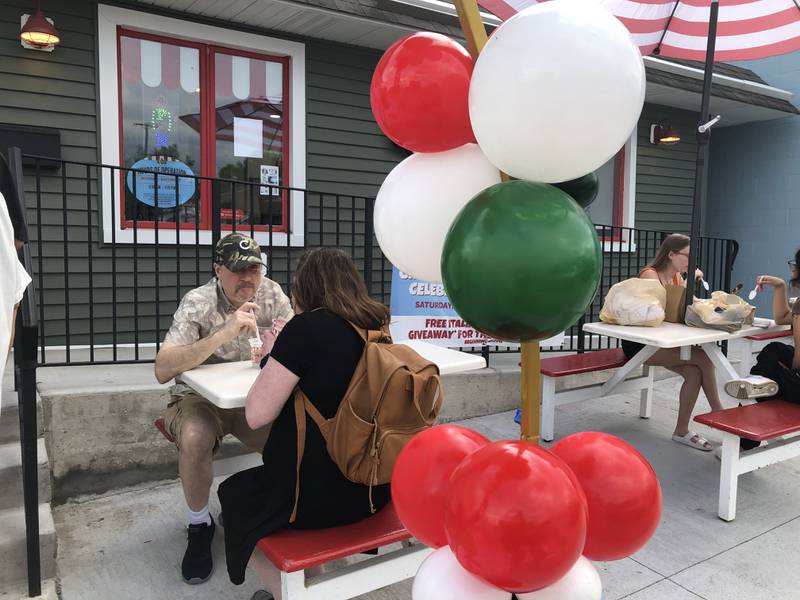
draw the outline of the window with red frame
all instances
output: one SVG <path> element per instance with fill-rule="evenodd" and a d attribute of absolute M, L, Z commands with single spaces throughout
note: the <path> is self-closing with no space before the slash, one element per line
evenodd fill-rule
<path fill-rule="evenodd" d="M 625 147 L 623 147 L 615 156 L 596 170 L 598 178 L 598 191 L 596 199 L 586 210 L 587 214 L 594 224 L 618 227 L 622 226 L 624 195 Z M 619 234 L 619 230 L 603 230 L 597 229 L 604 240 L 616 239 Z"/>
<path fill-rule="evenodd" d="M 224 229 L 255 226 L 258 230 L 286 231 L 288 174 L 288 59 L 130 31 L 118 28 L 121 167 L 135 170 L 123 171 L 120 194 L 122 227 L 149 226 L 179 222 L 183 227 L 209 229 L 211 221 L 211 185 L 197 176 L 227 180 L 220 183 L 221 217 Z"/>

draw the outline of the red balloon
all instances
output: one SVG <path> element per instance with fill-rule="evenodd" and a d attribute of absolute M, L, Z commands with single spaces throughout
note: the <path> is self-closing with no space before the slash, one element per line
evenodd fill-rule
<path fill-rule="evenodd" d="M 615 436 L 599 432 L 582 432 L 565 437 L 549 449 L 564 461 L 574 472 L 586 495 L 589 516 L 584 555 L 591 560 L 601 561 L 616 560 L 629 556 L 645 545 L 655 531 L 659 523 L 662 507 L 662 497 L 661 488 L 653 468 L 636 448 Z"/>
<path fill-rule="evenodd" d="M 586 530 L 586 510 L 584 501 L 568 473 L 568 468 L 556 456 L 532 443 L 523 441 L 501 441 L 484 447 L 465 459 L 450 479 L 445 515 L 445 528 L 449 545 L 464 568 L 495 586 L 511 592 L 527 592 L 551 585 L 566 574 L 580 556 L 584 546 Z"/>
<path fill-rule="evenodd" d="M 396 42 L 382 56 L 373 75 L 370 93 L 372 110 L 381 131 L 397 144 L 414 152 L 438 152 L 448 150 L 475 141 L 469 117 L 468 94 L 473 62 L 467 51 L 455 41 L 441 34 L 424 32 L 411 35 Z"/>
<path fill-rule="evenodd" d="M 468 456 L 480 448 L 490 443 L 488 439 L 473 430 L 453 425 L 444 425 L 430 428 L 414 436 L 405 446 L 397 457 L 392 473 L 391 490 L 394 507 L 400 519 L 409 532 L 427 545 L 437 548 L 448 544 L 444 529 L 445 500 L 448 482 L 454 470 Z"/>

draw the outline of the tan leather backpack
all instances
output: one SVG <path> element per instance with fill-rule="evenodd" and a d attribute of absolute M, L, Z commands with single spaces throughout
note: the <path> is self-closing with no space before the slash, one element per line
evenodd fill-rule
<path fill-rule="evenodd" d="M 295 521 L 300 491 L 300 468 L 305 445 L 306 422 L 305 413 L 309 414 L 320 429 L 330 456 L 348 480 L 370 486 L 370 509 L 375 512 L 372 502 L 372 486 L 389 483 L 395 461 L 401 449 L 415 434 L 433 425 L 440 411 L 444 399 L 438 367 L 404 344 L 393 344 L 387 332 L 362 329 L 352 325 L 364 341 L 364 350 L 335 416 L 326 420 L 298 387 L 294 393 L 297 428 L 297 453 L 295 503 L 290 522 Z"/>

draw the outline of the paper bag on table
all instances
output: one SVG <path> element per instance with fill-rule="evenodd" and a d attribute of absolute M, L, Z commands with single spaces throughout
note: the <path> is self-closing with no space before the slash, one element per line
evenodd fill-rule
<path fill-rule="evenodd" d="M 658 281 L 634 278 L 622 281 L 612 286 L 605 298 L 600 317 L 603 322 L 621 325 L 644 326 L 658 326 L 663 322 L 666 297 L 663 288 Z"/>
<path fill-rule="evenodd" d="M 668 284 L 664 286 L 666 294 L 665 321 L 675 323 L 684 323 L 686 310 L 685 303 L 686 288 L 680 285 Z"/>

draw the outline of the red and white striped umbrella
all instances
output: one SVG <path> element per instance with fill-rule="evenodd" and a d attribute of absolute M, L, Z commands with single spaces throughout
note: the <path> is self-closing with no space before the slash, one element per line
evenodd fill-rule
<path fill-rule="evenodd" d="M 598 0 L 627 27 L 643 55 L 655 54 L 666 57 L 703 61 L 706 57 L 706 44 L 709 26 L 710 0 Z M 719 12 L 714 61 L 733 61 L 757 59 L 791 52 L 800 49 L 800 5 L 797 0 L 719 0 Z M 537 3 L 537 0 L 478 0 L 478 4 L 501 19 L 506 20 L 521 10 Z"/>

